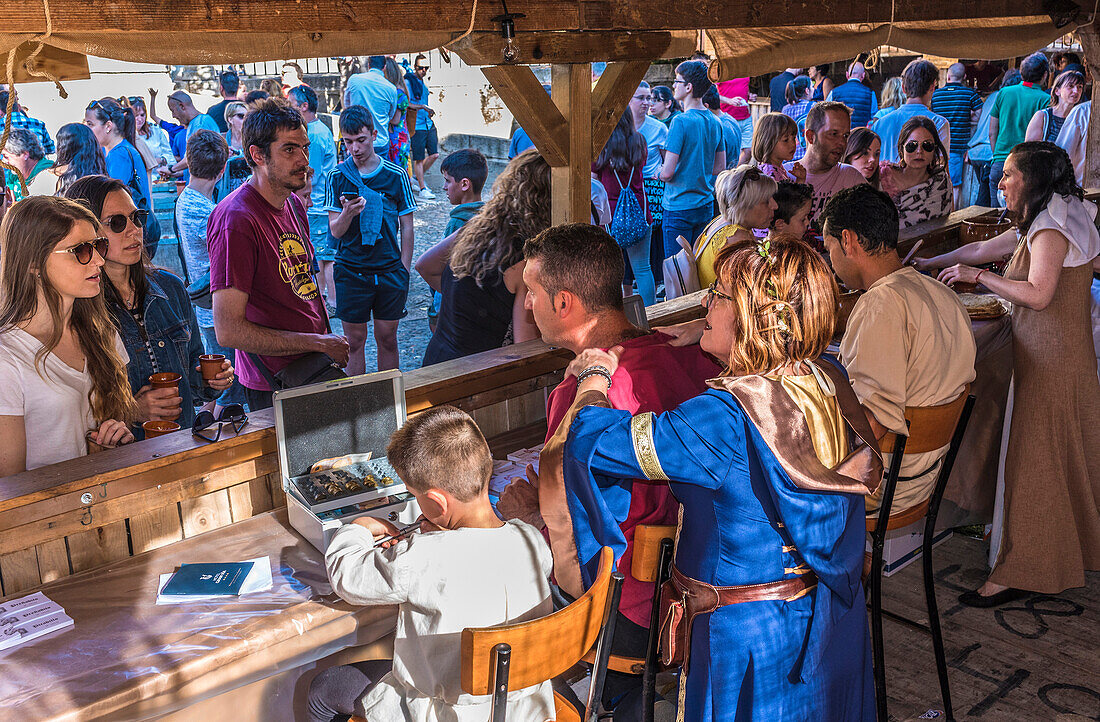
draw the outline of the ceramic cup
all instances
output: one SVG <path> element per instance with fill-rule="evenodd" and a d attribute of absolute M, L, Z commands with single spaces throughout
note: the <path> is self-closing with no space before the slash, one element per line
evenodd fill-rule
<path fill-rule="evenodd" d="M 145 438 L 148 439 L 174 432 L 180 430 L 180 426 L 177 422 L 159 420 L 144 422 L 142 426 L 145 432 Z"/>
<path fill-rule="evenodd" d="M 218 374 L 222 371 L 222 365 L 225 360 L 225 356 L 218 354 L 207 354 L 199 357 L 203 381 L 210 381 L 215 379 Z"/>

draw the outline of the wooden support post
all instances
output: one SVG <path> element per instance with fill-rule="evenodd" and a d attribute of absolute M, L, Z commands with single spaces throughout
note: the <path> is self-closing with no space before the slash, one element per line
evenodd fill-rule
<path fill-rule="evenodd" d="M 1084 188 L 1095 188 L 1100 182 L 1100 113 L 1094 114 L 1090 113 L 1090 117 L 1086 145 Z M 1100 77 L 1100 31 L 1094 23 L 1078 27 L 1076 33 L 1085 55 L 1085 60 L 1093 77 Z"/>
<path fill-rule="evenodd" d="M 591 217 L 591 164 L 592 160 L 591 85 L 591 65 L 587 63 L 574 64 L 554 64 L 551 70 L 552 97 L 560 112 L 568 121 L 568 165 L 552 168 L 552 223 L 589 222 Z"/>
<path fill-rule="evenodd" d="M 609 62 L 592 93 L 592 158 L 598 157 L 634 93 L 650 66 L 650 61 Z"/>
<path fill-rule="evenodd" d="M 521 65 L 482 67 L 484 74 L 522 128 L 526 131 L 537 149 L 550 166 L 564 166 L 568 164 L 569 133 L 567 115 L 563 114 L 546 93 L 530 67 Z"/>

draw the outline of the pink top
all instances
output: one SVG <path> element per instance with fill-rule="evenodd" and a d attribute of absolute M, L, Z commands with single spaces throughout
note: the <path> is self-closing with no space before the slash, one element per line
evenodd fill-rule
<path fill-rule="evenodd" d="M 761 163 L 757 166 L 764 174 L 770 177 L 777 182 L 786 181 L 796 182 L 797 178 L 781 166 L 776 166 L 766 163 Z"/>
<path fill-rule="evenodd" d="M 720 82 L 716 84 L 720 96 L 727 97 L 741 97 L 748 101 L 749 85 L 749 77 L 742 77 Z M 731 115 L 735 120 L 742 121 L 749 117 L 751 112 L 749 106 L 735 106 L 721 103 L 721 110 Z"/>

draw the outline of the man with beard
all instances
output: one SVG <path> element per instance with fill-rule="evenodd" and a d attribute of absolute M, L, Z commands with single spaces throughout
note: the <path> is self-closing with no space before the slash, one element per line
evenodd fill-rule
<path fill-rule="evenodd" d="M 835 101 L 826 101 L 815 104 L 806 117 L 804 136 L 808 147 L 805 155 L 799 162 L 806 170 L 805 182 L 813 187 L 810 222 L 814 223 L 830 197 L 841 190 L 864 183 L 865 179 L 859 171 L 851 166 L 840 162 L 844 154 L 851 128 L 851 112 L 845 104 Z M 786 167 L 788 171 L 792 170 L 794 163 L 787 163 Z"/>
<path fill-rule="evenodd" d="M 620 364 L 613 376 L 608 398 L 613 407 L 636 413 L 669 411 L 706 390 L 706 380 L 719 374 L 719 366 L 696 346 L 672 347 L 668 335 L 643 331 L 632 325 L 624 314 L 621 284 L 624 268 L 623 254 L 614 239 L 600 227 L 584 224 L 565 224 L 548 229 L 525 243 L 523 277 L 528 289 L 526 303 L 546 343 L 579 353 L 588 348 L 621 348 Z M 503 491 L 497 510 L 506 517 L 544 523 L 553 552 L 555 581 L 572 598 L 583 594 L 582 570 L 595 564 L 603 544 L 614 548 L 618 570 L 625 576 L 612 650 L 615 655 L 644 658 L 654 585 L 635 579 L 630 572 L 635 529 L 640 525 L 675 525 L 679 506 L 667 485 L 640 481 L 617 487 L 606 497 L 589 489 L 568 488 L 564 483 L 561 452 L 569 424 L 564 421 L 576 395 L 577 379 L 569 376 L 551 392 L 547 405 L 548 434 L 537 479 L 529 472 L 535 486 L 519 479 Z M 605 707 L 614 708 L 617 720 L 640 719 L 640 677 L 609 671 L 604 696 Z"/>
<path fill-rule="evenodd" d="M 343 366 L 348 360 L 348 344 L 344 337 L 331 334 L 322 300 L 312 275 L 313 253 L 304 205 L 293 192 L 305 186 L 309 165 L 307 129 L 299 113 L 283 101 L 265 100 L 246 117 L 243 128 L 244 155 L 253 172 L 252 178 L 227 196 L 213 211 L 207 228 L 215 331 L 220 345 L 242 351 L 237 357 L 237 368 L 251 411 L 270 407 L 272 387 L 268 378 L 305 354 L 321 351 Z"/>
<path fill-rule="evenodd" d="M 347 372 L 352 375 L 365 373 L 364 349 L 370 323 L 373 317 L 378 370 L 398 369 L 397 331 L 399 320 L 405 316 L 414 239 L 412 214 L 416 207 L 410 179 L 404 169 L 379 155 L 374 144 L 378 135 L 370 109 L 353 104 L 340 114 L 340 132 L 349 156 L 331 172 L 324 208 L 328 212 L 330 245 L 337 250 L 333 274 L 339 316 L 351 347 Z"/>

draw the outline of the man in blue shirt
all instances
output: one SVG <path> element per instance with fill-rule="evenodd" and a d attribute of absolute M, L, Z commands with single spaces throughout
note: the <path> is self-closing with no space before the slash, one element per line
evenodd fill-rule
<path fill-rule="evenodd" d="M 881 148 L 880 157 L 881 161 L 896 162 L 900 160 L 897 145 L 901 129 L 910 118 L 920 115 L 930 117 L 935 124 L 944 147 L 951 147 L 951 127 L 947 119 L 931 110 L 930 103 L 938 81 L 939 72 L 931 62 L 923 59 L 917 59 L 910 62 L 902 72 L 903 91 L 908 99 L 905 104 L 877 120 L 871 127 L 881 138 Z"/>
<path fill-rule="evenodd" d="M 982 111 L 983 103 L 978 93 L 964 84 L 966 69 L 962 63 L 954 63 L 947 70 L 947 82 L 945 86 L 935 91 L 931 101 L 931 110 L 946 118 L 952 130 L 952 144 L 949 150 L 949 170 L 954 190 L 954 200 L 955 208 L 961 208 L 959 196 L 963 180 L 965 165 L 965 158 L 974 128 Z"/>
<path fill-rule="evenodd" d="M 299 84 L 289 89 L 287 98 L 291 106 L 297 110 L 305 123 L 309 142 L 309 165 L 315 171 L 310 198 L 311 202 L 307 212 L 311 237 L 319 267 L 317 280 L 319 288 L 331 316 L 336 309 L 330 299 L 335 299 L 335 290 L 332 278 L 335 249 L 329 242 L 328 213 L 323 209 L 330 175 L 336 164 L 337 154 L 333 133 L 325 123 L 317 118 L 318 98 L 315 92 L 309 85 Z"/>
<path fill-rule="evenodd" d="M 866 127 L 878 109 L 877 97 L 873 90 L 864 83 L 866 75 L 866 69 L 862 62 L 856 61 L 849 68 L 847 72 L 847 82 L 834 88 L 825 100 L 842 102 L 852 110 L 851 117 L 851 128 Z"/>
<path fill-rule="evenodd" d="M 374 147 L 375 129 L 370 111 L 366 107 L 353 105 L 344 109 L 340 117 L 340 129 L 349 157 L 335 168 L 331 174 L 324 209 L 328 214 L 330 232 L 336 251 L 334 274 L 338 314 L 351 347 L 347 371 L 350 376 L 365 373 L 364 349 L 372 316 L 377 350 L 378 371 L 398 368 L 397 331 L 399 320 L 405 316 L 414 239 L 412 214 L 416 207 L 410 180 L 405 170 L 376 153 Z"/>
<path fill-rule="evenodd" d="M 705 63 L 698 61 L 686 61 L 677 66 L 673 89 L 674 98 L 683 104 L 684 112 L 674 117 L 670 125 L 665 158 L 660 177 L 666 184 L 663 206 L 663 238 L 666 259 L 681 249 L 676 237 L 682 236 L 691 244 L 713 217 L 714 189 L 714 176 L 726 168 L 726 155 L 721 122 L 704 107 L 701 99 L 712 86 Z"/>
<path fill-rule="evenodd" d="M 374 151 L 385 157 L 388 153 L 389 139 L 388 130 L 390 121 L 398 107 L 398 90 L 383 74 L 386 58 L 380 54 L 368 58 L 368 71 L 354 75 L 349 79 L 343 100 L 345 109 L 353 105 L 363 106 L 371 112 L 373 120 L 373 128 L 378 129 L 374 143 Z"/>
<path fill-rule="evenodd" d="M 770 108 L 771 112 L 780 112 L 787 103 L 785 95 L 787 84 L 802 73 L 800 68 L 788 68 L 773 78 L 769 84 L 769 92 Z"/>
<path fill-rule="evenodd" d="M 189 94 L 181 90 L 178 90 L 169 95 L 167 102 L 170 114 L 186 129 L 186 138 L 190 138 L 196 132 L 201 129 L 205 129 L 220 132 L 217 123 L 211 116 L 196 109 Z M 184 153 L 181 160 L 170 169 L 173 174 L 184 171 L 188 168 L 184 147 Z M 150 113 L 155 117 L 155 111 Z"/>
<path fill-rule="evenodd" d="M 420 53 L 414 60 L 414 73 L 408 80 L 410 95 L 409 110 L 417 110 L 416 117 L 415 130 L 411 140 L 411 147 L 414 172 L 419 189 L 419 194 L 422 199 L 431 200 L 435 198 L 434 193 L 426 186 L 425 176 L 438 157 L 438 143 L 437 130 L 433 118 L 435 112 L 428 105 L 430 95 L 425 81 L 429 69 L 427 57 Z"/>
<path fill-rule="evenodd" d="M 10 91 L 17 96 L 11 117 L 12 128 L 23 128 L 31 131 L 37 136 L 46 155 L 52 155 L 55 151 L 55 142 L 48 132 L 44 123 L 40 120 L 28 116 L 19 104 L 17 91 L 0 90 L 0 133 L 6 125 L 4 114 L 7 106 Z"/>

